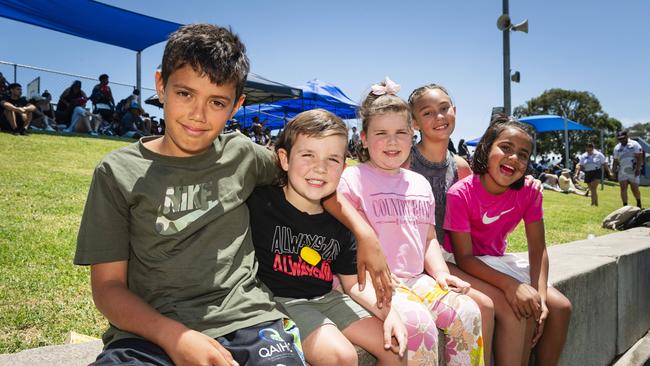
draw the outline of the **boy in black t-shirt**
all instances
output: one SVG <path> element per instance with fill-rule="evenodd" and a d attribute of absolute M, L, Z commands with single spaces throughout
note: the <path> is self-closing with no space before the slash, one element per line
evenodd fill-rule
<path fill-rule="evenodd" d="M 279 186 L 257 187 L 246 203 L 250 208 L 253 243 L 259 263 L 258 276 L 274 295 L 274 299 L 298 325 L 307 362 L 312 365 L 333 364 L 357 364 L 357 356 L 353 344 L 360 346 L 378 358 L 378 365 L 397 365 L 406 363 L 403 353 L 406 346 L 406 330 L 397 312 L 388 307 L 378 308 L 373 290 L 369 287 L 362 291 L 357 287 L 356 244 L 352 235 L 341 223 L 324 211 L 320 201 L 335 192 L 345 164 L 347 128 L 338 117 L 322 109 L 317 109 L 301 113 L 288 123 L 278 139 L 275 147 L 280 165 Z M 338 276 L 344 290 L 353 298 L 332 289 L 334 275 Z M 377 317 L 372 317 L 357 301 Z M 397 340 L 397 345 L 391 343 L 393 337 Z"/>

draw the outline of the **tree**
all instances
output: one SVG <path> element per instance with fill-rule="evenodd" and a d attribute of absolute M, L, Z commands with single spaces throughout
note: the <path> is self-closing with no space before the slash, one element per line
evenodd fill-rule
<path fill-rule="evenodd" d="M 645 122 L 647 123 L 637 123 L 631 126 L 627 129 L 631 137 L 640 137 L 646 141 L 650 141 L 650 122 Z"/>
<path fill-rule="evenodd" d="M 621 122 L 604 112 L 598 99 L 591 92 L 567 90 L 556 88 L 545 91 L 540 95 L 515 108 L 513 115 L 518 117 L 547 114 L 563 116 L 581 124 L 592 127 L 595 131 L 569 131 L 570 156 L 583 152 L 586 144 L 591 142 L 598 146 L 600 139 L 600 131 L 604 131 L 605 141 L 605 154 L 610 153 L 616 143 L 615 132 L 623 128 Z M 539 152 L 564 154 L 564 131 L 552 131 L 537 135 L 537 148 Z"/>

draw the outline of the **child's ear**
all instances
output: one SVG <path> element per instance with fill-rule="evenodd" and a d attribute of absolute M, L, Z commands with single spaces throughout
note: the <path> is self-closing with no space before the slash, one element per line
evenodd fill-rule
<path fill-rule="evenodd" d="M 240 96 L 235 103 L 230 118 L 231 120 L 238 111 L 243 104 L 244 104 L 246 96 L 245 94 L 241 94 Z"/>
<path fill-rule="evenodd" d="M 164 104 L 164 83 L 162 79 L 161 71 L 157 70 L 155 73 L 155 78 L 156 92 L 158 96 L 160 102 Z"/>
<path fill-rule="evenodd" d="M 367 148 L 367 137 L 365 131 L 362 130 L 360 133 L 360 137 L 362 145 L 363 148 Z"/>
<path fill-rule="evenodd" d="M 289 160 L 288 152 L 283 148 L 281 148 L 277 150 L 278 160 L 279 158 L 280 165 L 284 171 L 288 171 L 288 158 Z"/>

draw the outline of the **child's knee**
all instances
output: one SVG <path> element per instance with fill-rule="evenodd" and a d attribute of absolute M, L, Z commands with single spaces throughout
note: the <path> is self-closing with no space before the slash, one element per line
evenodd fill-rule
<path fill-rule="evenodd" d="M 481 313 L 481 316 L 485 318 L 494 318 L 495 314 L 495 304 L 493 300 L 488 296 L 482 293 L 478 293 L 471 297 L 475 301 L 479 308 Z"/>
<path fill-rule="evenodd" d="M 318 351 L 321 356 L 317 358 L 320 362 L 314 362 L 315 365 L 332 366 L 357 365 L 358 361 L 358 357 L 355 346 L 348 342 L 346 343 L 332 344 L 328 347 L 323 348 Z"/>
<path fill-rule="evenodd" d="M 549 312 L 557 315 L 557 316 L 567 320 L 569 319 L 571 315 L 573 310 L 572 308 L 572 304 L 569 299 L 564 296 L 565 295 L 560 294 L 560 296 L 557 296 L 550 305 Z"/>

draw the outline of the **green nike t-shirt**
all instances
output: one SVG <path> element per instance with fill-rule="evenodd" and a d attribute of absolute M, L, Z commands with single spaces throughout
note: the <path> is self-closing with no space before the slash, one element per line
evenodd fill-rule
<path fill-rule="evenodd" d="M 128 260 L 128 288 L 162 314 L 214 338 L 242 328 L 283 317 L 255 277 L 257 269 L 249 224 L 249 212 L 245 202 L 255 186 L 271 183 L 277 171 L 273 153 L 255 144 L 238 132 L 218 136 L 211 149 L 197 156 L 180 158 L 159 155 L 143 147 L 146 139 L 109 153 L 96 167 L 81 222 L 74 264 L 84 265 Z M 116 340 L 136 336 L 111 326 L 103 336 L 106 346 Z"/>

